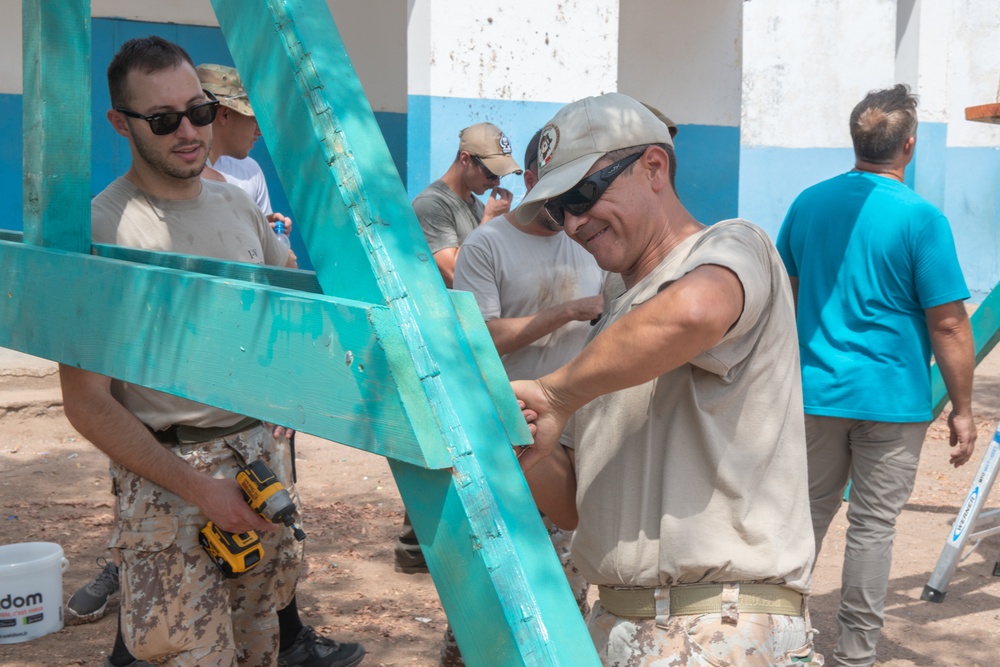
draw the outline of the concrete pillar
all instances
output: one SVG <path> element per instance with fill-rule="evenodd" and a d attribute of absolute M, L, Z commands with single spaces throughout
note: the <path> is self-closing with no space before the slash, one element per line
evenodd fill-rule
<path fill-rule="evenodd" d="M 670 117 L 680 128 L 674 142 L 678 158 L 677 189 L 681 199 L 696 218 L 707 224 L 737 216 L 740 139 L 742 4 L 724 0 L 705 0 L 695 3 L 679 0 L 621 0 L 621 36 L 619 43 L 619 91 L 652 105 Z"/>

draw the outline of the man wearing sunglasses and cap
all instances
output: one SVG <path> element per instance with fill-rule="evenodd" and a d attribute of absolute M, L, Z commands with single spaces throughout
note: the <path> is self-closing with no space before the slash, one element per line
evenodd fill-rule
<path fill-rule="evenodd" d="M 109 456 L 116 499 L 116 519 L 110 545 L 121 553 L 121 620 L 128 649 L 140 660 L 173 666 L 228 665 L 271 667 L 278 653 L 278 624 L 274 609 L 288 604 L 301 563 L 301 547 L 289 531 L 269 522 L 249 508 L 234 477 L 240 465 L 262 459 L 286 485 L 292 477 L 288 444 L 257 420 L 72 367 L 59 366 L 66 416 L 78 431 Z M 212 257 L 232 261 L 285 265 L 289 257 L 253 201 L 235 186 L 200 179 L 212 144 L 211 127 L 219 102 L 203 90 L 190 57 L 181 47 L 155 36 L 125 41 L 107 69 L 112 109 L 107 116 L 116 132 L 128 140 L 133 162 L 125 175 L 114 181 L 92 201 L 92 235 L 95 242 Z M 228 532 L 258 531 L 265 550 L 264 563 L 234 579 L 227 579 L 199 544 L 198 535 L 208 519 Z"/>
<path fill-rule="evenodd" d="M 452 287 L 453 274 L 459 248 L 467 235 L 481 223 L 510 211 L 512 192 L 500 187 L 500 178 L 512 173 L 519 174 L 523 171 L 511 156 L 511 145 L 505 134 L 495 125 L 483 122 L 461 130 L 459 149 L 454 161 L 442 177 L 431 184 L 414 199 L 412 205 L 434 258 L 447 287 Z M 475 195 L 481 195 L 490 190 L 485 206 Z"/>
<path fill-rule="evenodd" d="M 543 205 L 571 238 L 590 251 L 603 269 L 622 274 L 626 289 L 595 327 L 584 350 L 573 361 L 537 381 L 513 382 L 515 394 L 525 402 L 536 440 L 518 456 L 539 508 L 564 529 L 575 529 L 571 555 L 585 578 L 599 587 L 599 600 L 588 624 L 603 664 L 736 665 L 758 667 L 824 664 L 813 650 L 806 600 L 814 554 L 808 503 L 805 440 L 793 302 L 782 262 L 765 232 L 743 220 L 726 220 L 706 228 L 683 207 L 672 186 L 675 159 L 668 127 L 638 101 L 613 92 L 566 105 L 544 128 L 539 150 L 540 180 L 515 211 L 519 222 L 528 223 Z"/>

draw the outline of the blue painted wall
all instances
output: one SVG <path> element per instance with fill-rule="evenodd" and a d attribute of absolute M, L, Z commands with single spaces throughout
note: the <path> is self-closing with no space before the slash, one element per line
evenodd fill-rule
<path fill-rule="evenodd" d="M 994 148 L 949 148 L 944 158 L 948 177 L 944 187 L 944 211 L 948 217 L 955 235 L 957 248 L 967 282 L 974 302 L 980 302 L 1000 280 L 1000 147 Z"/>
<path fill-rule="evenodd" d="M 807 187 L 853 168 L 854 162 L 853 150 L 849 148 L 823 149 L 803 149 L 744 146 L 741 150 L 739 185 L 739 215 L 759 226 L 775 237 L 789 207 L 797 195 Z"/>
<path fill-rule="evenodd" d="M 125 40 L 155 34 L 182 45 L 187 50 L 196 64 L 207 62 L 233 65 L 232 59 L 219 28 L 129 21 L 118 19 L 94 19 L 92 23 L 92 90 L 93 148 L 91 194 L 96 195 L 116 177 L 124 173 L 131 163 L 127 141 L 114 132 L 106 118 L 110 103 L 106 79 L 106 68 L 114 54 Z M 22 230 L 22 108 L 20 95 L 0 95 L 0 118 L 5 120 L 0 138 L 0 196 L 11 205 L 15 213 L 0 222 L 0 228 Z M 375 116 L 402 179 L 406 173 L 406 114 L 377 112 Z M 267 179 L 274 210 L 289 213 L 295 219 L 266 148 L 266 139 L 257 142 L 251 154 L 261 165 Z M 292 233 L 293 246 L 302 268 L 312 268 L 305 248 L 299 235 Z"/>
<path fill-rule="evenodd" d="M 532 135 L 554 116 L 563 105 L 559 103 L 547 103 L 411 96 L 408 100 L 407 191 L 411 199 L 445 172 L 453 161 L 458 148 L 460 130 L 474 123 L 489 121 L 501 128 L 511 141 L 514 158 L 522 167 L 525 148 Z M 695 125 L 680 126 L 675 145 L 678 161 L 677 188 L 685 204 L 698 219 L 708 223 L 736 216 L 738 208 L 737 185 L 739 171 L 740 137 L 739 128 Z M 502 181 L 502 186 L 513 192 L 515 204 L 525 195 L 525 188 L 521 176 L 507 176 Z"/>
<path fill-rule="evenodd" d="M 22 95 L 0 94 L 0 199 L 5 202 L 8 212 L 0 222 L 0 228 L 23 231 L 23 129 Z"/>
<path fill-rule="evenodd" d="M 680 125 L 674 141 L 678 162 L 676 185 L 681 200 L 696 219 L 707 224 L 739 216 L 740 130 L 736 127 L 696 125 Z"/>

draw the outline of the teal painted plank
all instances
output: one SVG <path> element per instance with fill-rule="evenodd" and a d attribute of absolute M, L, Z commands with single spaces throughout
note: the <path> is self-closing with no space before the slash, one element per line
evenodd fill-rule
<path fill-rule="evenodd" d="M 89 205 L 91 138 L 90 78 L 90 1 L 84 0 L 66 3 L 49 0 L 24 0 L 22 4 L 23 70 L 23 122 L 24 138 L 23 189 L 25 239 L 28 243 L 86 252 L 90 245 Z"/>
<path fill-rule="evenodd" d="M 512 443 L 520 445 L 530 444 L 533 440 L 495 347 L 493 340 L 486 326 L 474 296 L 471 292 L 449 291 L 455 308 L 479 369 L 480 375 L 496 405 L 508 439 Z"/>
<path fill-rule="evenodd" d="M 453 459 L 454 473 L 448 481 L 435 474 L 441 497 L 458 499 L 431 509 L 414 504 L 428 485 L 414 468 L 395 471 L 419 535 L 427 538 L 429 526 L 466 527 L 463 539 L 431 540 L 427 546 L 432 573 L 469 665 L 596 665 L 597 658 L 567 587 L 551 585 L 564 577 L 553 554 L 526 567 L 522 559 L 550 547 L 517 464 L 499 413 L 515 410 L 510 396 L 492 396 L 462 326 L 430 256 L 406 195 L 325 4 L 319 0 L 268 0 L 266 12 L 246 12 L 244 4 L 233 0 L 212 0 L 218 20 L 248 91 L 324 292 L 387 305 L 385 327 L 398 329 L 403 336 L 384 346 L 389 358 L 409 356 L 417 370 L 418 385 L 398 384 L 405 407 L 429 406 L 435 422 L 430 425 L 413 423 L 419 438 L 439 438 Z M 487 648 L 476 641 L 477 631 L 492 628 L 494 640 Z M 364 258 L 375 281 L 372 285 L 360 273 L 363 263 Z M 319 214 L 301 214 L 311 204 Z M 468 581 L 486 582 L 473 590 Z"/>
<path fill-rule="evenodd" d="M 1000 285 L 994 287 L 988 295 L 977 308 L 970 318 L 970 322 L 974 338 L 975 362 L 977 366 L 993 349 L 1000 340 Z M 933 415 L 937 417 L 948 403 L 947 391 L 938 367 L 935 363 L 931 368 Z"/>
<path fill-rule="evenodd" d="M 433 422 L 426 406 L 402 406 L 396 380 L 417 384 L 412 362 L 397 355 L 390 360 L 382 347 L 399 348 L 399 332 L 376 324 L 385 308 L 240 281 L 147 266 L 0 241 L 0 284 L 5 285 L 0 306 L 0 345 L 271 421 L 373 452 L 430 467 L 450 467 L 451 461 L 437 439 L 418 441 L 409 424 Z"/>

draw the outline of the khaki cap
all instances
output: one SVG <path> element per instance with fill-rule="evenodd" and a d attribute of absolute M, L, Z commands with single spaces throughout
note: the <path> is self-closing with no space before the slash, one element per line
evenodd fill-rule
<path fill-rule="evenodd" d="M 467 152 L 471 155 L 479 158 L 491 172 L 499 176 L 505 176 L 512 173 L 519 174 L 523 171 L 511 156 L 512 152 L 510 142 L 504 133 L 495 125 L 484 122 L 466 128 L 459 133 L 460 141 L 459 150 Z"/>
<path fill-rule="evenodd" d="M 673 143 L 668 126 L 643 104 L 622 93 L 609 93 L 601 96 L 585 98 L 565 106 L 546 124 L 541 133 L 538 152 L 539 180 L 514 211 L 519 224 L 527 224 L 537 215 L 545 201 L 561 195 L 575 186 L 604 155 L 615 150 L 650 144 L 665 144 L 672 147 Z"/>
<path fill-rule="evenodd" d="M 196 68 L 199 78 L 204 89 L 213 93 L 219 100 L 222 105 L 232 109 L 241 114 L 253 117 L 255 115 L 249 101 L 239 75 L 235 68 L 214 64 L 203 64 Z"/>

